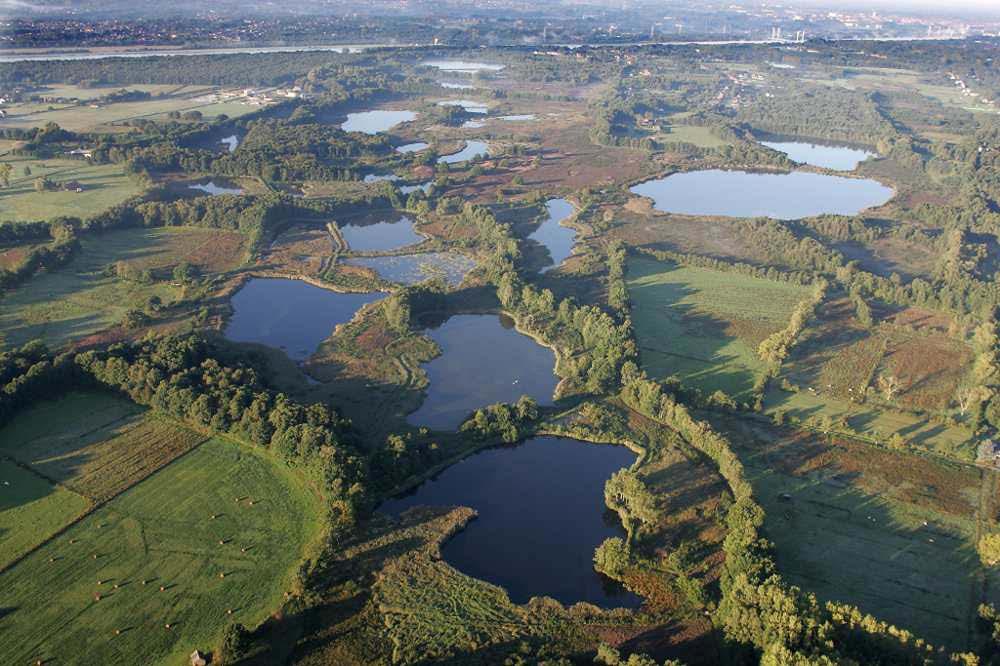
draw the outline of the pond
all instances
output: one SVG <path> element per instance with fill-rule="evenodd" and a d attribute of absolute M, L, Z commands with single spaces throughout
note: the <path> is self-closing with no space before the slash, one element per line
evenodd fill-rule
<path fill-rule="evenodd" d="M 224 144 L 230 153 L 235 151 L 239 143 L 239 137 L 235 134 L 225 137 L 220 140 L 220 143 Z"/>
<path fill-rule="evenodd" d="M 196 183 L 187 185 L 189 189 L 202 191 L 210 195 L 218 195 L 229 194 L 238 195 L 244 192 L 243 188 L 235 187 L 227 187 L 223 185 L 219 185 L 210 179 L 209 181 Z"/>
<path fill-rule="evenodd" d="M 471 100 L 447 100 L 436 103 L 439 106 L 461 106 L 467 113 L 476 114 L 488 114 L 488 105 L 484 103 Z"/>
<path fill-rule="evenodd" d="M 284 350 L 292 360 L 302 361 L 312 355 L 320 344 L 331 335 L 337 325 L 348 322 L 361 307 L 384 297 L 379 293 L 357 294 L 340 293 L 318 287 L 302 281 L 289 279 L 255 278 L 248 281 L 231 299 L 233 314 L 225 330 L 225 337 L 231 341 L 259 343 Z"/>
<path fill-rule="evenodd" d="M 397 152 L 405 154 L 423 151 L 429 147 L 429 144 L 425 142 L 416 142 L 398 146 L 395 151 Z"/>
<path fill-rule="evenodd" d="M 554 374 L 555 358 L 554 352 L 515 330 L 513 320 L 504 315 L 489 314 L 485 315 L 458 315 L 450 317 L 444 323 L 424 332 L 441 347 L 442 354 L 424 365 L 429 381 L 426 396 L 420 408 L 406 418 L 412 424 L 442 430 L 456 430 L 475 409 L 501 402 L 513 403 L 523 395 L 529 395 L 542 405 L 552 404 L 558 377 Z"/>
<path fill-rule="evenodd" d="M 474 260 L 464 255 L 452 252 L 432 252 L 418 254 L 372 257 L 357 257 L 348 259 L 346 263 L 372 269 L 383 279 L 406 285 L 412 285 L 427 279 L 439 277 L 445 280 L 451 286 L 458 286 L 466 275 L 477 264 Z"/>
<path fill-rule="evenodd" d="M 477 88 L 475 85 L 465 83 L 445 82 L 439 82 L 440 86 L 447 89 L 462 90 L 469 90 Z"/>
<path fill-rule="evenodd" d="M 413 219 L 405 216 L 400 216 L 394 220 L 387 220 L 381 219 L 377 221 L 366 220 L 362 222 L 345 222 L 340 225 L 340 231 L 350 250 L 357 252 L 388 251 L 423 241 L 424 237 L 415 232 Z"/>
<path fill-rule="evenodd" d="M 489 147 L 487 143 L 482 141 L 471 140 L 465 142 L 463 149 L 458 152 L 452 154 L 439 157 L 438 163 L 454 164 L 470 160 L 478 155 L 486 157 L 489 153 Z"/>
<path fill-rule="evenodd" d="M 430 60 L 422 62 L 422 65 L 436 68 L 442 71 L 461 72 L 474 73 L 480 71 L 499 71 L 503 69 L 505 65 L 490 63 L 442 59 L 444 60 Z"/>
<path fill-rule="evenodd" d="M 368 174 L 363 178 L 363 182 L 369 184 L 386 181 L 389 182 L 395 182 L 401 180 L 400 176 L 393 174 Z"/>
<path fill-rule="evenodd" d="M 428 193 L 433 185 L 433 181 L 428 181 L 420 184 L 406 185 L 402 185 L 398 187 L 399 190 L 402 194 L 407 195 L 415 191 L 420 190 L 426 194 Z"/>
<path fill-rule="evenodd" d="M 677 174 L 641 183 L 631 188 L 632 193 L 652 198 L 656 209 L 664 212 L 691 215 L 746 217 L 770 217 L 780 219 L 797 219 L 824 214 L 854 215 L 865 209 L 883 204 L 893 196 L 893 190 L 871 179 L 859 179 L 802 172 L 779 174 L 716 170 L 704 170 Z"/>
<path fill-rule="evenodd" d="M 556 198 L 546 202 L 547 217 L 536 231 L 530 234 L 528 238 L 536 241 L 548 248 L 553 264 L 542 269 L 543 272 L 559 266 L 565 259 L 571 255 L 576 236 L 576 230 L 562 225 L 561 222 L 569 218 L 575 213 L 575 209 L 571 203 L 564 199 Z"/>
<path fill-rule="evenodd" d="M 613 473 L 633 463 L 635 455 L 625 447 L 588 443 L 568 438 L 536 437 L 516 446 L 488 449 L 463 460 L 418 487 L 412 494 L 385 502 L 380 510 L 395 515 L 413 506 L 468 506 L 478 511 L 478 517 L 442 545 L 442 555 L 447 562 L 463 573 L 504 587 L 514 603 L 524 603 L 534 596 L 549 596 L 567 605 L 582 601 L 605 607 L 637 607 L 642 600 L 593 570 L 594 549 L 608 537 L 625 536 L 619 520 L 604 504 L 603 487 Z"/>
<path fill-rule="evenodd" d="M 533 121 L 537 119 L 535 114 L 515 114 L 513 115 L 499 116 L 499 120 L 514 122 Z"/>
<path fill-rule="evenodd" d="M 792 141 L 761 141 L 761 144 L 786 155 L 793 161 L 839 171 L 852 171 L 863 161 L 876 155 L 866 150 L 840 145 L 820 144 Z"/>
<path fill-rule="evenodd" d="M 346 121 L 341 124 L 341 129 L 347 132 L 361 132 L 372 135 L 387 131 L 399 124 L 416 120 L 417 114 L 413 112 L 406 110 L 372 110 L 356 113 L 348 113 Z"/>
<path fill-rule="evenodd" d="M 481 128 L 486 126 L 486 121 L 476 120 L 469 120 L 462 123 L 462 128 L 477 129 Z"/>

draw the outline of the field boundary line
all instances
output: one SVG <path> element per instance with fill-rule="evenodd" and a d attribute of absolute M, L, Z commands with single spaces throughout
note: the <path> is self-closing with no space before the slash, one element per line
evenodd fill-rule
<path fill-rule="evenodd" d="M 103 500 L 93 501 L 91 506 L 85 511 L 44 540 L 10 562 L 0 568 L 0 576 L 4 575 L 28 557 L 36 552 L 77 525 L 83 520 L 118 497 L 189 454 L 213 438 L 213 435 L 205 436 L 181 422 L 182 426 L 199 434 L 203 435 L 203 439 L 165 464 L 151 471 L 131 484 Z M 35 471 L 29 468 L 31 472 L 53 484 L 54 486 L 73 493 L 91 501 L 89 497 L 80 494 L 59 483 L 54 482 Z M 167 417 L 170 421 L 175 420 Z"/>

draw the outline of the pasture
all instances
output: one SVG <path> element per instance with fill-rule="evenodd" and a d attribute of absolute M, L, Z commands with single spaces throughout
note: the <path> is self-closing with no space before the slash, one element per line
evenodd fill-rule
<path fill-rule="evenodd" d="M 318 532 L 324 513 L 315 496 L 287 469 L 255 449 L 213 438 L 104 506 L 0 576 L 0 634 L 0 658 L 4 663 L 123 664 L 179 664 L 196 647 L 205 650 L 216 646 L 223 628 L 233 621 L 255 626 L 281 604 L 284 591 L 290 590 L 304 548 Z"/>
<path fill-rule="evenodd" d="M 756 346 L 769 335 L 785 327 L 793 308 L 810 293 L 808 287 L 693 267 L 683 267 L 644 258 L 629 261 L 627 281 L 632 307 L 632 316 L 643 368 L 653 377 L 662 379 L 675 374 L 686 384 L 706 392 L 721 390 L 738 399 L 745 399 L 764 366 L 756 356 Z"/>
<path fill-rule="evenodd" d="M 61 85 L 45 95 L 80 98 L 81 102 L 26 102 L 8 106 L 4 126 L 24 129 L 44 126 L 52 121 L 67 130 L 107 132 L 121 131 L 119 125 L 125 121 L 140 119 L 164 120 L 169 112 L 200 111 L 205 118 L 211 119 L 223 114 L 233 118 L 262 108 L 234 100 L 222 100 L 214 96 L 215 88 L 207 86 L 154 86 L 126 85 L 127 90 L 144 90 L 154 93 L 152 97 L 144 100 L 103 103 L 94 102 L 93 90 Z M 114 92 L 123 86 L 113 86 L 99 89 L 101 95 Z"/>
<path fill-rule="evenodd" d="M 91 505 L 87 499 L 68 490 L 54 486 L 43 478 L 9 460 L 0 459 L 0 570 L 46 540 L 84 513 Z"/>
<path fill-rule="evenodd" d="M 244 239 L 237 232 L 183 228 L 158 228 L 121 230 L 83 239 L 81 251 L 65 266 L 53 271 L 37 275 L 21 287 L 4 297 L 0 320 L 5 345 L 15 346 L 39 337 L 56 346 L 80 339 L 116 325 L 129 308 L 142 309 L 151 296 L 158 296 L 166 306 L 174 302 L 182 295 L 182 287 L 166 281 L 157 281 L 147 284 L 106 275 L 105 268 L 121 260 L 140 270 L 149 269 L 164 279 L 175 264 L 185 260 L 205 272 L 223 271 L 236 266 L 242 258 Z"/>
<path fill-rule="evenodd" d="M 0 452 L 29 467 L 44 477 L 96 502 L 105 501 L 136 483 L 204 441 L 205 437 L 165 418 L 143 410 L 125 399 L 105 394 L 74 392 L 54 400 L 39 403 L 21 412 L 0 433 Z"/>
<path fill-rule="evenodd" d="M 30 221 L 45 220 L 63 216 L 86 218 L 105 210 L 139 193 L 141 189 L 126 174 L 123 166 L 119 164 L 97 165 L 81 159 L 38 159 L 4 154 L 0 161 L 11 165 L 13 169 L 9 186 L 0 188 L 0 221 Z M 35 185 L 39 178 L 49 178 L 58 189 L 50 191 L 37 191 Z M 63 189 L 63 185 L 70 182 L 78 182 L 84 190 L 80 192 Z"/>
<path fill-rule="evenodd" d="M 766 536 L 775 543 L 778 567 L 784 578 L 823 599 L 856 604 L 862 611 L 916 633 L 935 645 L 957 650 L 966 649 L 975 617 L 974 603 L 982 594 L 979 563 L 974 547 L 978 521 L 988 518 L 980 515 L 981 488 L 992 487 L 982 470 L 930 461 L 926 458 L 785 430 L 743 424 L 733 438 L 766 516 Z"/>
<path fill-rule="evenodd" d="M 658 141 L 665 143 L 685 143 L 694 145 L 701 148 L 714 148 L 731 145 L 731 142 L 721 138 L 712 133 L 709 127 L 677 124 L 665 127 L 665 131 L 658 133 L 656 137 Z"/>

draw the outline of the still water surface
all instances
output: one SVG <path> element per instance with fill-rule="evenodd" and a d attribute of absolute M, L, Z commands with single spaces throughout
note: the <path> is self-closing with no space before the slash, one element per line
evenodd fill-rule
<path fill-rule="evenodd" d="M 426 396 L 420 408 L 406 418 L 412 424 L 443 430 L 456 430 L 474 410 L 499 402 L 513 403 L 522 395 L 529 395 L 542 405 L 552 404 L 558 377 L 554 374 L 555 356 L 552 350 L 539 344 L 531 338 L 516 331 L 512 320 L 504 315 L 488 314 L 484 315 L 458 315 L 450 317 L 444 323 L 424 332 L 441 347 L 442 354 L 422 366 L 430 379 Z"/>
<path fill-rule="evenodd" d="M 635 455 L 624 447 L 587 443 L 568 438 L 536 437 L 517 446 L 488 449 L 463 460 L 417 488 L 412 494 L 383 503 L 381 510 L 392 515 L 414 506 L 469 506 L 477 511 L 479 516 L 442 546 L 443 559 L 462 572 L 504 587 L 514 603 L 524 603 L 534 596 L 550 596 L 565 604 L 583 601 L 606 607 L 637 607 L 641 600 L 593 570 L 593 551 L 606 538 L 625 535 L 616 516 L 607 510 L 603 496 L 604 483 L 614 472 L 633 463 Z"/>
<path fill-rule="evenodd" d="M 489 153 L 489 147 L 487 143 L 482 141 L 471 140 L 465 142 L 465 146 L 458 152 L 452 154 L 439 157 L 438 163 L 443 163 L 452 164 L 467 161 L 478 155 L 486 157 Z"/>
<path fill-rule="evenodd" d="M 424 238 L 415 232 L 413 220 L 405 216 L 400 216 L 396 219 L 378 221 L 373 223 L 363 224 L 344 223 L 340 227 L 341 234 L 351 250 L 358 252 L 387 251 L 421 242 Z"/>
<path fill-rule="evenodd" d="M 762 141 L 762 145 L 784 153 L 793 161 L 839 171 L 852 171 L 863 161 L 876 155 L 874 153 L 861 149 L 844 146 L 817 144 L 802 142 Z"/>
<path fill-rule="evenodd" d="M 693 215 L 745 217 L 768 217 L 780 219 L 797 219 L 824 214 L 854 215 L 865 209 L 883 204 L 893 196 L 893 190 L 871 179 L 860 179 L 803 172 L 792 172 L 787 174 L 753 173 L 741 171 L 704 170 L 676 174 L 642 183 L 631 188 L 632 193 L 652 198 L 656 209 L 664 212 Z"/>
<path fill-rule="evenodd" d="M 575 243 L 576 231 L 560 223 L 574 214 L 575 209 L 571 203 L 564 199 L 557 198 L 546 201 L 547 219 L 528 238 L 538 242 L 548 248 L 553 264 L 542 269 L 542 273 L 560 265 L 566 258 L 570 256 Z"/>
<path fill-rule="evenodd" d="M 284 350 L 292 360 L 304 360 L 313 354 L 321 342 L 331 335 L 337 325 L 348 322 L 361 307 L 383 297 L 380 293 L 358 294 L 339 293 L 318 287 L 299 280 L 263 278 L 255 278 L 248 281 L 231 299 L 233 314 L 225 330 L 225 337 L 233 341 L 259 343 Z"/>
<path fill-rule="evenodd" d="M 348 132 L 361 132 L 372 135 L 385 132 L 399 124 L 416 120 L 417 114 L 411 111 L 403 110 L 398 111 L 392 110 L 372 110 L 368 111 L 347 114 L 347 120 L 341 124 L 341 129 Z"/>

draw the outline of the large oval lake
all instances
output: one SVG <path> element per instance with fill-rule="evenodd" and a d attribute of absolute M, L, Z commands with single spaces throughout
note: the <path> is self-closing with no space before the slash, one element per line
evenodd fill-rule
<path fill-rule="evenodd" d="M 313 354 L 321 342 L 331 335 L 337 325 L 348 322 L 363 305 L 381 299 L 385 294 L 375 293 L 357 294 L 336 292 L 318 287 L 299 280 L 267 278 L 255 278 L 248 281 L 231 299 L 233 314 L 225 330 L 225 337 L 233 341 L 259 343 L 284 350 L 293 360 L 304 360 Z"/>
<path fill-rule="evenodd" d="M 745 217 L 768 217 L 780 219 L 797 219 L 825 214 L 855 215 L 863 210 L 883 204 L 893 196 L 893 190 L 871 179 L 858 179 L 796 171 L 786 174 L 754 173 L 742 171 L 705 170 L 676 174 L 642 183 L 631 188 L 632 193 L 652 198 L 656 209 L 664 212 L 691 215 Z"/>
<path fill-rule="evenodd" d="M 450 317 L 444 323 L 424 332 L 441 347 L 442 354 L 423 365 L 429 380 L 424 402 L 406 418 L 412 424 L 439 430 L 456 430 L 474 410 L 499 402 L 514 402 L 523 395 L 529 395 L 540 404 L 551 404 L 558 379 L 554 372 L 555 360 L 554 352 L 515 330 L 513 320 L 503 315 L 489 314 L 485 315 L 458 315 Z"/>
<path fill-rule="evenodd" d="M 785 154 L 793 161 L 839 171 L 852 171 L 863 161 L 876 155 L 866 150 L 839 145 L 820 144 L 792 141 L 762 141 L 761 144 Z"/>
<path fill-rule="evenodd" d="M 575 209 L 569 201 L 559 198 L 547 200 L 546 205 L 547 217 L 537 229 L 527 237 L 536 241 L 547 247 L 552 260 L 552 264 L 543 268 L 542 272 L 558 267 L 572 252 L 576 237 L 576 230 L 562 225 L 561 223 L 573 215 Z"/>
<path fill-rule="evenodd" d="M 480 515 L 442 546 L 443 559 L 462 572 L 504 587 L 514 603 L 524 603 L 534 596 L 549 596 L 565 604 L 583 601 L 606 607 L 637 607 L 642 600 L 596 572 L 593 567 L 594 549 L 606 538 L 625 535 L 616 515 L 607 510 L 603 496 L 604 484 L 614 472 L 633 463 L 635 455 L 624 447 L 594 444 L 564 438 L 536 437 L 516 446 L 488 449 L 463 460 L 417 488 L 412 494 L 385 502 L 380 510 L 394 515 L 414 506 L 470 506 Z"/>

